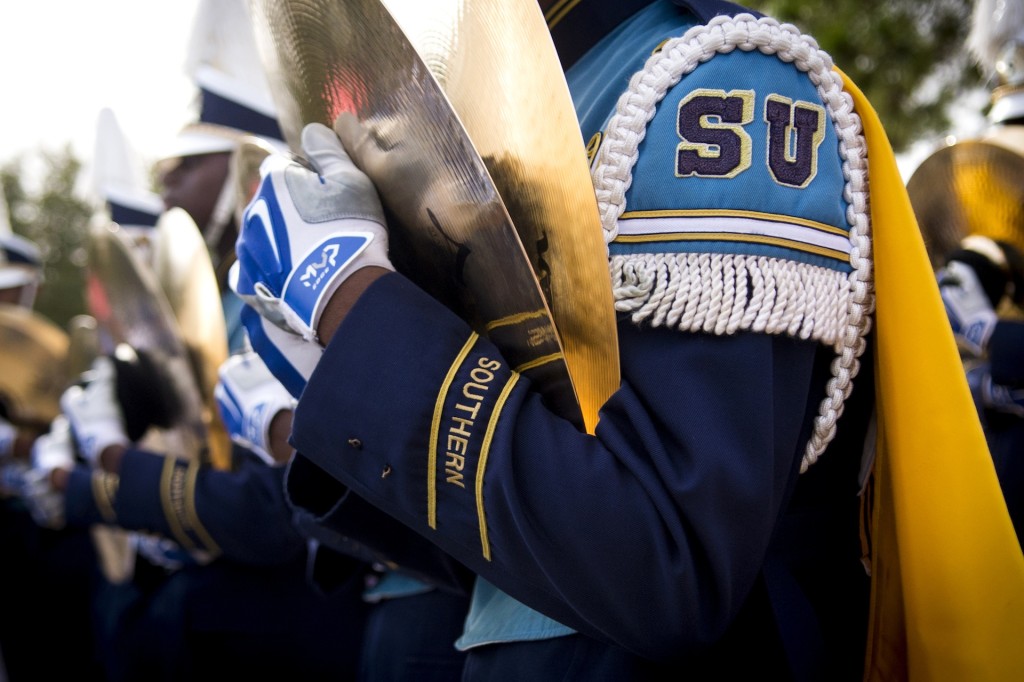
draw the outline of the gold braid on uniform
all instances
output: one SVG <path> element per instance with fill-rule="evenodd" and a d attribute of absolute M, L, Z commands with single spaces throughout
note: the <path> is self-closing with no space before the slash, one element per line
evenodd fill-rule
<path fill-rule="evenodd" d="M 114 506 L 119 485 L 119 478 L 117 474 L 100 471 L 94 471 L 91 480 L 92 493 L 98 510 L 104 521 L 109 524 L 117 524 L 117 518 Z"/>
<path fill-rule="evenodd" d="M 190 551 L 199 549 L 215 554 L 220 553 L 219 547 L 202 524 L 195 509 L 195 489 L 200 462 L 182 460 L 175 457 L 166 457 L 160 483 L 160 498 L 165 517 L 175 539 L 182 547 Z"/>

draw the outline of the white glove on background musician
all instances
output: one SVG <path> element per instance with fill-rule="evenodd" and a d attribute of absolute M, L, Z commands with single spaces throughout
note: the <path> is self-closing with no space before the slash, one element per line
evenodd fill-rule
<path fill-rule="evenodd" d="M 123 413 L 117 399 L 115 369 L 113 361 L 108 357 L 101 356 L 95 360 L 91 370 L 83 374 L 84 386 L 75 385 L 67 389 L 60 399 L 61 408 L 71 425 L 71 430 L 81 455 L 91 466 L 98 466 L 99 455 L 110 445 L 128 445 L 130 441 L 126 433 Z"/>
<path fill-rule="evenodd" d="M 65 502 L 64 493 L 54 488 L 52 476 L 54 471 L 59 468 L 70 471 L 75 464 L 72 437 L 69 422 L 64 416 L 58 416 L 52 423 L 49 432 L 38 437 L 33 444 L 31 459 L 31 467 L 23 474 L 21 495 L 34 521 L 39 525 L 50 528 L 60 528 L 64 525 Z"/>
<path fill-rule="evenodd" d="M 972 356 L 979 357 L 983 355 L 996 324 L 997 315 L 973 268 L 965 262 L 953 260 L 938 272 L 938 283 L 941 295 L 952 330 L 960 346 Z"/>
<path fill-rule="evenodd" d="M 280 412 L 294 410 L 296 401 L 274 376 L 256 353 L 249 352 L 230 357 L 219 369 L 219 380 L 214 392 L 220 414 L 232 441 L 255 453 L 271 466 L 279 462 L 274 456 L 271 440 L 270 428 L 274 419 Z"/>
<path fill-rule="evenodd" d="M 150 563 L 169 571 L 176 571 L 186 566 L 206 563 L 209 559 L 195 556 L 170 539 L 154 535 L 132 534 L 131 539 L 136 551 Z"/>
<path fill-rule="evenodd" d="M 994 383 L 988 363 L 983 363 L 968 370 L 967 375 L 968 384 L 977 402 L 984 408 L 1011 415 L 1024 418 L 1024 388 L 1016 387 L 1009 387 Z"/>

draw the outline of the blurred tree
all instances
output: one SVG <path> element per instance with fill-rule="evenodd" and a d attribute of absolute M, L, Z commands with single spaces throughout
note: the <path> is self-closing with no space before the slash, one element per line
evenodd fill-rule
<path fill-rule="evenodd" d="M 36 300 L 36 310 L 65 329 L 70 318 L 86 311 L 84 295 L 86 252 L 85 241 L 89 223 L 94 213 L 94 207 L 74 193 L 83 165 L 68 146 L 58 152 L 43 151 L 37 155 L 41 168 L 38 191 L 26 187 L 26 159 L 19 157 L 0 166 L 0 183 L 7 202 L 12 230 L 32 240 L 40 247 L 45 265 L 45 281 Z"/>
<path fill-rule="evenodd" d="M 831 0 L 746 0 L 745 5 L 797 26 L 814 37 L 820 45 L 861 89 L 875 107 L 897 153 L 907 149 L 912 142 L 946 132 L 950 129 L 949 105 L 969 90 L 982 86 L 982 79 L 963 46 L 970 28 L 971 0 L 857 0 L 850 2 Z"/>

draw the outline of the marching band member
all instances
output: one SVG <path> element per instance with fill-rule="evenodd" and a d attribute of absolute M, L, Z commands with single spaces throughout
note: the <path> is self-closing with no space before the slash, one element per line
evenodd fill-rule
<path fill-rule="evenodd" d="M 367 501 L 431 540 L 480 575 L 459 647 L 468 651 L 467 679 L 646 679 L 711 674 L 856 679 L 863 665 L 868 599 L 857 528 L 861 461 L 871 394 L 870 372 L 857 374 L 872 302 L 863 141 L 856 116 L 828 57 L 792 27 L 747 15 L 730 2 L 543 3 L 585 136 L 601 133 L 605 141 L 593 165 L 599 196 L 620 196 L 615 217 L 605 224 L 616 303 L 622 386 L 604 405 L 593 437 L 553 414 L 493 345 L 395 271 L 388 255 L 387 224 L 369 179 L 355 167 L 334 131 L 315 123 L 303 129 L 303 152 L 316 171 L 294 164 L 269 164 L 238 241 L 238 293 L 259 305 L 243 313 L 254 347 L 299 398 L 291 438 L 302 458 L 339 481 L 337 505 L 362 509 Z M 301 256 L 336 238 L 354 246 L 328 275 L 316 302 L 291 297 L 283 285 Z M 341 515 L 335 527 L 361 541 L 374 542 L 364 514 L 357 529 Z M 436 525 L 425 518 L 425 485 L 437 478 Z M 702 215 L 717 218 L 700 238 L 687 239 Z"/>

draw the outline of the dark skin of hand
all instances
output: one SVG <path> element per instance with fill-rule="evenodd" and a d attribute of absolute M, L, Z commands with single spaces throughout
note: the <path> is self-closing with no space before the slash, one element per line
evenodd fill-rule
<path fill-rule="evenodd" d="M 317 331 L 322 346 L 327 346 L 345 317 L 359 298 L 369 287 L 374 282 L 390 271 L 379 267 L 366 267 L 355 272 L 344 281 L 329 301 L 318 324 Z"/>

